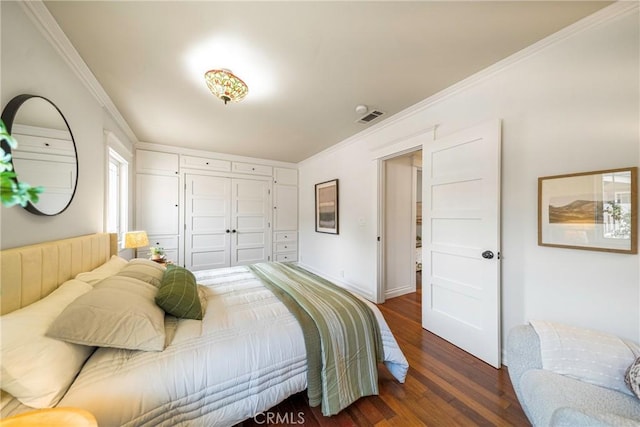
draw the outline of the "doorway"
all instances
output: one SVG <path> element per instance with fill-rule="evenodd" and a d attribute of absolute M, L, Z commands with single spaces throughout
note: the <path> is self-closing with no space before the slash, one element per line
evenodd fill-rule
<path fill-rule="evenodd" d="M 390 147 L 384 156 L 378 156 L 379 219 L 378 286 L 378 302 L 409 292 L 407 259 L 423 259 L 421 275 L 421 302 L 423 327 L 495 367 L 499 367 L 501 354 L 500 331 L 500 169 L 501 120 L 491 120 L 466 129 L 414 145 L 419 140 L 418 136 L 402 142 L 402 147 L 393 154 Z M 406 207 L 401 196 L 407 197 L 406 185 L 396 183 L 393 178 L 400 174 L 393 168 L 408 164 L 404 155 L 421 150 L 427 168 L 422 171 L 423 218 L 421 256 L 409 252 L 411 239 L 416 239 L 417 233 L 407 232 L 407 225 L 418 228 L 402 208 L 396 213 L 399 206 Z"/>
<path fill-rule="evenodd" d="M 383 218 L 382 249 L 383 253 L 382 296 L 384 300 L 415 292 L 420 286 L 422 261 L 421 250 L 421 219 L 422 215 L 421 208 L 422 195 L 421 191 L 422 151 L 418 149 L 383 160 Z"/>

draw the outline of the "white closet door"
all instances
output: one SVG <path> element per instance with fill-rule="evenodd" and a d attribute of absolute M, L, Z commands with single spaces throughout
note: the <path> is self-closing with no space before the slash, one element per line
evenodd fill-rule
<path fill-rule="evenodd" d="M 266 181 L 243 179 L 232 179 L 232 210 L 231 265 L 242 265 L 268 261 L 270 244 L 270 230 L 269 226 L 270 216 L 270 198 L 269 191 L 270 183 Z"/>
<path fill-rule="evenodd" d="M 274 230 L 279 231 L 296 230 L 298 227 L 298 186 L 284 185 L 275 184 L 274 189 Z"/>
<path fill-rule="evenodd" d="M 138 174 L 136 178 L 136 224 L 138 228 L 144 230 L 150 235 L 179 235 L 179 207 L 178 209 L 179 180 L 178 176 L 169 176 Z"/>
<path fill-rule="evenodd" d="M 226 267 L 231 264 L 230 252 L 231 220 L 231 180 L 228 178 L 187 174 L 185 180 L 186 184 L 185 201 L 186 238 L 185 243 L 185 266 L 190 269 L 197 270 Z"/>

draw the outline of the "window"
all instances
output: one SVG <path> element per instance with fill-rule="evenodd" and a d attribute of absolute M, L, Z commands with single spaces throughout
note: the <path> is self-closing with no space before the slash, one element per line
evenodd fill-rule
<path fill-rule="evenodd" d="M 117 233 L 119 242 L 124 232 L 128 231 L 128 173 L 129 165 L 126 159 L 115 151 L 112 147 L 108 147 L 108 168 L 107 189 L 106 212 L 106 231 L 112 233 Z"/>
<path fill-rule="evenodd" d="M 631 213 L 632 209 L 631 190 L 631 173 L 627 171 L 603 174 L 602 183 L 602 204 L 603 216 L 602 221 L 604 225 L 603 230 L 603 237 L 613 239 L 631 239 Z"/>

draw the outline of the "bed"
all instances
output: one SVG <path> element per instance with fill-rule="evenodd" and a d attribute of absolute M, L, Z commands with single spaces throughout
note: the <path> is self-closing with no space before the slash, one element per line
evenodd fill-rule
<path fill-rule="evenodd" d="M 163 313 L 163 340 L 161 351 L 156 351 L 157 339 L 151 346 L 152 350 L 136 350 L 98 346 L 94 348 L 48 338 L 54 345 L 69 345 L 86 356 L 68 386 L 60 385 L 55 406 L 80 408 L 92 412 L 100 426 L 164 425 L 168 426 L 195 425 L 231 426 L 267 410 L 293 394 L 313 389 L 308 381 L 321 382 L 323 394 L 336 385 L 326 384 L 325 371 L 316 380 L 310 377 L 312 359 L 307 357 L 308 333 L 261 275 L 274 266 L 262 264 L 262 268 L 245 266 L 196 272 L 198 299 L 202 305 L 202 320 L 179 318 Z M 11 379 L 4 366 L 12 358 L 5 355 L 11 321 L 73 285 L 84 292 L 75 302 L 95 293 L 103 284 L 134 268 L 153 270 L 140 259 L 126 263 L 114 256 L 117 250 L 114 235 L 98 234 L 0 251 L 2 330 L 3 372 L 2 417 L 14 415 L 33 409 L 5 391 L 5 378 Z M 409 366 L 378 308 L 361 298 L 356 299 L 370 308 L 378 328 L 383 362 L 398 381 L 403 382 Z M 59 362 L 32 361 L 33 368 L 45 366 L 44 376 L 67 368 L 51 369 Z M 282 272 L 285 282 L 298 273 L 295 266 L 284 266 Z M 337 409 L 328 410 L 322 400 L 322 412 L 330 416 Z M 323 280 L 312 275 L 303 280 Z M 58 320 L 64 316 L 57 314 L 49 316 Z M 298 280 L 291 280 L 290 285 L 297 286 Z M 121 270 L 114 273 L 114 262 Z M 18 355 L 25 360 L 24 351 Z M 334 331 L 331 336 L 342 336 Z"/>

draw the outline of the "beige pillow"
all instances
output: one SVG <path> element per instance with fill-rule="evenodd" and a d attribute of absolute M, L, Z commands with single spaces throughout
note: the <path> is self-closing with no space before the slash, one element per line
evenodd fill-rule
<path fill-rule="evenodd" d="M 165 267 L 153 261 L 146 259 L 135 258 L 128 262 L 128 264 L 117 273 L 118 276 L 131 277 L 151 284 L 158 288 L 159 288 L 165 271 Z"/>
<path fill-rule="evenodd" d="M 135 350 L 160 351 L 165 347 L 164 311 L 155 304 L 155 299 L 158 289 L 153 285 L 131 277 L 116 275 L 97 283 L 91 291 L 83 295 L 70 304 L 53 323 L 47 332 L 47 336 L 73 343 L 91 346 L 110 347 Z"/>
<path fill-rule="evenodd" d="M 123 268 L 127 265 L 128 261 L 116 255 L 113 255 L 110 260 L 100 266 L 89 272 L 79 273 L 75 278 L 83 281 L 92 285 L 119 272 Z"/>
<path fill-rule="evenodd" d="M 62 311 L 78 297 L 91 291 L 92 287 L 84 282 L 73 279 L 64 283 L 57 289 L 41 300 L 28 306 L 0 317 L 2 336 L 0 350 L 1 388 L 12 395 L 25 405 L 36 408 L 44 408 L 53 407 L 64 395 L 87 359 L 95 348 L 61 341 L 45 336 L 46 331 Z"/>

